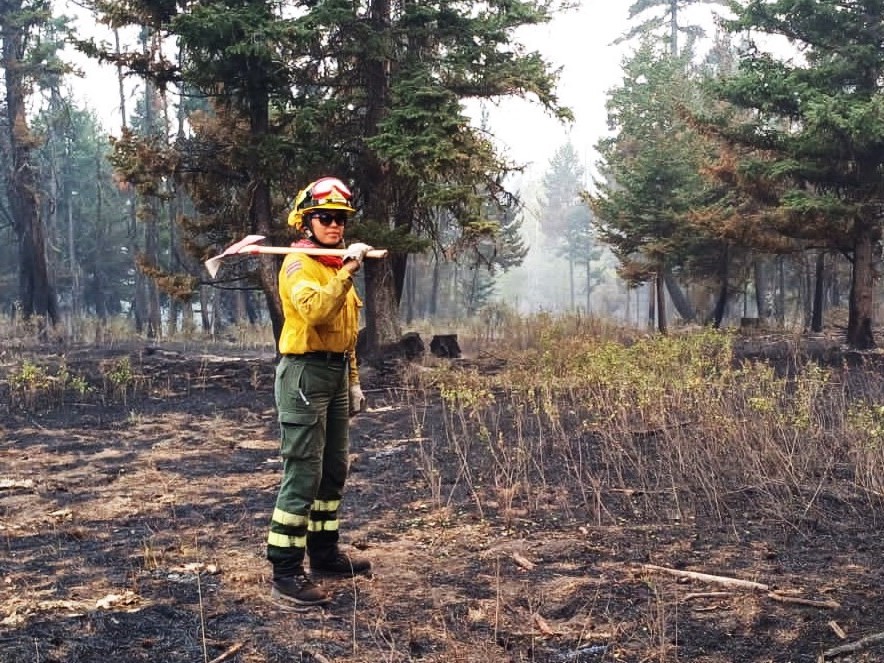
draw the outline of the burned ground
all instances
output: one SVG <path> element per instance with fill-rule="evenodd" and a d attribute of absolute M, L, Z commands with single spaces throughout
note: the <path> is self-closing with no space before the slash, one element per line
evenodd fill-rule
<path fill-rule="evenodd" d="M 485 498 L 480 509 L 467 491 L 441 490 L 435 500 L 425 461 L 428 445 L 445 446 L 439 401 L 422 393 L 419 398 L 390 371 L 366 371 L 363 379 L 370 410 L 353 421 L 351 478 L 342 515 L 344 541 L 374 561 L 375 577 L 325 582 L 335 596 L 330 606 L 302 613 L 283 612 L 269 601 L 268 571 L 263 544 L 280 474 L 272 393 L 274 356 L 255 352 L 196 353 L 179 349 L 101 351 L 82 347 L 65 353 L 70 373 L 89 376 L 95 390 L 81 398 L 35 395 L 27 402 L 11 393 L 8 361 L 0 406 L 0 534 L 0 663 L 158 662 L 429 661 L 537 662 L 658 661 L 811 663 L 828 651 L 827 660 L 884 661 L 884 647 L 871 643 L 841 655 L 829 650 L 883 632 L 880 516 L 870 503 L 832 503 L 831 518 L 796 523 L 753 518 L 750 492 L 744 510 L 724 526 L 715 518 L 650 522 L 641 517 L 628 490 L 606 501 L 607 509 L 620 508 L 601 524 L 553 499 L 547 512 L 527 514 Z M 129 371 L 114 394 L 109 366 Z M 677 575 L 678 570 L 713 574 L 720 579 L 693 579 Z M 726 579 L 755 582 L 756 587 L 734 587 Z"/>

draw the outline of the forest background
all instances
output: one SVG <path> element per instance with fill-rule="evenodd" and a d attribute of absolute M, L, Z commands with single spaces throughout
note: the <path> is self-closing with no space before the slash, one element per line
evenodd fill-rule
<path fill-rule="evenodd" d="M 402 661 L 758 661 L 881 660 L 881 511 L 884 420 L 882 373 L 875 347 L 882 206 L 884 23 L 880 1 L 746 2 L 705 38 L 686 10 L 718 7 L 710 2 L 639 0 L 628 7 L 622 71 L 604 99 L 609 131 L 596 139 L 592 165 L 564 138 L 570 117 L 554 64 L 517 42 L 522 30 L 546 25 L 554 7 L 524 2 L 309 1 L 279 5 L 259 0 L 172 2 L 96 3 L 96 19 L 122 35 L 102 45 L 68 33 L 48 3 L 2 3 L 0 10 L 4 88 L 0 214 L 0 298 L 13 317 L 0 350 L 0 509 L 4 531 L 1 661 Z M 336 584 L 334 605 L 297 623 L 266 601 L 265 528 L 278 484 L 278 434 L 273 402 L 275 260 L 230 259 L 211 281 L 201 262 L 244 234 L 261 233 L 273 244 L 291 241 L 283 221 L 295 190 L 327 171 L 351 181 L 361 213 L 349 236 L 391 249 L 392 259 L 368 263 L 359 284 L 367 302 L 363 340 L 371 347 L 399 337 L 399 326 L 471 319 L 462 358 L 364 362 L 359 373 L 370 407 L 354 420 L 347 536 L 376 562 L 377 580 Z M 494 139 L 492 109 L 522 97 L 562 123 L 563 137 L 534 187 L 515 188 L 520 169 Z M 119 106 L 121 131 L 111 133 L 67 94 L 61 47 L 69 40 L 123 76 L 101 92 Z M 780 327 L 786 333 L 644 333 L 686 323 Z M 521 316 L 514 286 L 569 314 Z M 712 582 L 729 591 L 692 591 Z"/>
<path fill-rule="evenodd" d="M 231 261 L 216 280 L 209 279 L 200 262 L 247 233 L 264 234 L 272 244 L 290 241 L 283 220 L 294 193 L 312 178 L 332 171 L 353 183 L 361 216 L 351 236 L 392 250 L 394 258 L 367 266 L 361 286 L 366 296 L 365 338 L 369 350 L 399 337 L 403 321 L 495 316 L 531 307 L 596 313 L 666 330 L 673 309 L 678 320 L 722 325 L 743 318 L 821 330 L 826 312 L 843 321 L 849 346 L 873 348 L 881 191 L 880 12 L 863 2 L 847 12 L 826 1 L 799 9 L 786 2 L 734 4 L 726 20 L 711 21 L 725 3 L 638 1 L 629 7 L 621 81 L 606 95 L 608 133 L 595 142 L 593 165 L 567 135 L 574 113 L 560 101 L 556 64 L 520 43 L 520 31 L 545 24 L 573 8 L 556 2 L 394 3 L 380 0 L 367 3 L 91 3 L 85 8 L 114 38 L 106 43 L 73 31 L 51 2 L 7 2 L 1 17 L 5 98 L 2 303 L 5 311 L 75 329 L 82 316 L 130 322 L 136 332 L 154 338 L 200 328 L 214 334 L 235 321 L 281 323 L 273 259 Z M 491 108 L 513 99 L 525 99 L 562 124 L 562 138 L 539 181 L 517 181 L 527 165 L 511 159 L 496 137 Z M 67 86 L 71 70 L 63 49 L 72 47 L 117 72 L 118 90 L 101 92 L 118 100 L 120 135 L 110 134 L 93 108 L 79 106 Z"/>

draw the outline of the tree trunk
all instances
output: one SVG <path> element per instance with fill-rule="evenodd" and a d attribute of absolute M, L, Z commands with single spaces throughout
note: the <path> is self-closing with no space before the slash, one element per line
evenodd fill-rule
<path fill-rule="evenodd" d="M 401 337 L 398 312 L 398 308 L 393 295 L 395 291 L 392 266 L 389 260 L 366 260 L 365 265 L 365 281 L 366 293 L 374 293 L 368 301 L 371 307 L 371 314 L 366 314 L 365 322 L 366 348 L 369 354 L 377 351 L 382 345 L 394 342 Z"/>
<path fill-rule="evenodd" d="M 871 225 L 863 221 L 857 221 L 857 226 L 853 253 L 854 257 L 850 296 L 847 335 L 847 345 L 853 349 L 864 350 L 876 347 L 873 335 L 874 283 L 874 244 Z"/>
<path fill-rule="evenodd" d="M 648 282 L 648 297 L 647 320 L 647 326 L 649 330 L 653 330 L 655 328 L 656 316 L 655 306 L 656 302 L 656 287 L 657 285 L 656 276 Z"/>
<path fill-rule="evenodd" d="M 569 284 L 570 310 L 574 312 L 576 308 L 575 289 L 574 260 L 570 256 L 568 262 L 569 272 L 568 276 Z"/>
<path fill-rule="evenodd" d="M 784 256 L 777 256 L 777 295 L 776 300 L 777 304 L 776 309 L 776 316 L 781 326 L 785 326 L 786 318 L 786 298 L 785 260 Z"/>
<path fill-rule="evenodd" d="M 96 240 L 99 245 L 107 245 L 110 221 L 105 217 L 103 187 L 102 166 L 105 162 L 103 153 L 96 147 L 96 152 L 94 156 L 95 176 L 95 216 L 97 233 Z M 95 261 L 92 269 L 93 277 L 91 283 L 93 306 L 103 328 L 109 314 L 106 272 L 103 261 Z"/>
<path fill-rule="evenodd" d="M 406 324 L 410 324 L 415 319 L 415 281 L 416 277 L 415 270 L 415 266 L 411 264 L 411 268 L 406 269 L 404 293 L 403 300 L 400 304 L 403 311 Z"/>
<path fill-rule="evenodd" d="M 728 301 L 730 297 L 729 282 L 729 251 L 726 249 L 720 265 L 719 274 L 719 293 L 713 313 L 713 325 L 716 329 L 720 328 L 724 320 L 727 310 Z"/>
<path fill-rule="evenodd" d="M 33 154 L 36 141 L 29 129 L 26 112 L 26 88 L 21 71 L 19 55 L 23 50 L 23 36 L 12 20 L 22 9 L 20 3 L 7 3 L 2 28 L 3 56 L 2 66 L 5 78 L 7 123 L 10 151 L 10 170 L 7 182 L 7 193 L 19 248 L 19 294 L 23 315 L 27 318 L 38 316 L 53 325 L 58 321 L 58 308 L 56 292 L 48 272 L 45 232 L 41 216 L 37 190 L 37 177 Z M 46 328 L 41 326 L 40 334 L 45 336 Z"/>
<path fill-rule="evenodd" d="M 145 245 L 144 254 L 146 261 L 151 265 L 159 267 L 159 220 L 157 212 L 157 204 L 156 200 L 151 199 L 144 202 L 145 207 L 151 211 L 143 217 L 145 234 Z M 152 277 L 147 277 L 145 285 L 147 297 L 147 338 L 161 338 L 163 334 L 161 323 L 161 311 L 159 293 L 156 281 Z"/>
<path fill-rule="evenodd" d="M 730 296 L 728 283 L 726 279 L 722 279 L 719 285 L 719 290 L 712 316 L 712 321 L 713 327 L 717 329 L 721 328 L 727 309 L 727 304 Z"/>
<path fill-rule="evenodd" d="M 818 333 L 822 331 L 823 327 L 824 298 L 825 286 L 825 251 L 820 251 L 817 256 L 815 267 L 814 290 L 811 319 L 811 331 Z"/>
<path fill-rule="evenodd" d="M 663 275 L 666 287 L 675 308 L 681 318 L 687 322 L 695 320 L 696 316 L 696 312 L 669 268 L 664 268 Z"/>
<path fill-rule="evenodd" d="M 133 318 L 136 333 L 141 334 L 144 328 L 147 309 L 147 301 L 146 278 L 137 265 L 133 263 L 134 277 L 134 291 L 130 312 Z M 137 210 L 135 198 L 131 189 L 126 191 L 126 201 L 128 216 L 127 236 L 129 241 L 128 252 L 133 261 L 140 251 L 140 244 L 138 236 L 139 225 L 137 219 Z M 117 76 L 120 106 L 121 124 L 121 130 L 128 129 L 126 107 L 126 98 L 124 90 L 124 78 L 122 65 L 117 64 Z M 115 51 L 116 55 L 121 55 L 119 33 L 115 28 Z"/>
<path fill-rule="evenodd" d="M 250 165 L 250 179 L 251 195 L 249 203 L 249 217 L 252 227 L 257 235 L 272 236 L 272 219 L 271 196 L 266 175 L 256 161 Z M 280 339 L 284 318 L 281 302 L 278 291 L 278 272 L 281 262 L 277 257 L 266 255 L 259 258 L 258 276 L 265 298 L 275 339 Z M 255 145 L 261 144 L 269 131 L 269 99 L 268 90 L 257 82 L 253 89 L 249 90 L 250 133 Z M 255 150 L 253 159 L 257 160 L 258 156 Z"/>
<path fill-rule="evenodd" d="M 663 268 L 657 274 L 655 279 L 657 303 L 657 329 L 662 334 L 668 333 L 668 325 L 665 302 L 665 286 L 663 274 Z"/>
<path fill-rule="evenodd" d="M 397 280 L 392 259 L 365 261 L 364 267 L 365 281 L 365 350 L 369 355 L 375 353 L 381 346 L 398 341 L 401 335 L 398 309 L 403 261 L 397 262 L 399 276 Z M 389 107 L 389 57 L 387 47 L 391 10 L 390 0 L 372 0 L 369 9 L 369 19 L 377 44 L 364 63 L 367 85 L 367 105 L 365 117 L 365 137 L 369 138 L 377 134 Z M 390 170 L 388 165 L 382 164 L 375 153 L 367 149 L 362 162 L 364 190 L 364 215 L 369 221 L 387 227 L 393 221 L 390 209 Z"/>
<path fill-rule="evenodd" d="M 440 271 L 439 258 L 437 254 L 433 254 L 432 271 L 432 279 L 431 292 L 428 305 L 426 309 L 428 317 L 432 318 L 436 316 L 438 308 L 439 287 L 440 279 Z"/>
<path fill-rule="evenodd" d="M 140 207 L 142 212 L 140 219 L 144 228 L 144 252 L 143 257 L 146 263 L 154 268 L 159 268 L 159 218 L 157 210 L 158 204 L 155 196 L 140 192 Z M 152 339 L 162 337 L 161 317 L 158 288 L 155 280 L 145 274 L 144 284 L 147 308 L 147 337 Z M 155 120 L 153 104 L 155 89 L 150 80 L 146 80 L 144 91 L 144 114 L 145 132 L 153 133 Z M 146 52 L 151 48 L 150 41 L 153 35 L 145 34 L 144 47 Z"/>
<path fill-rule="evenodd" d="M 591 268 L 591 261 L 587 259 L 586 264 L 586 312 L 588 316 L 591 312 L 591 294 L 592 290 L 591 275 L 592 275 Z"/>
<path fill-rule="evenodd" d="M 753 263 L 753 274 L 755 293 L 755 300 L 757 316 L 760 319 L 765 319 L 771 316 L 770 296 L 767 260 L 763 257 L 757 257 Z"/>

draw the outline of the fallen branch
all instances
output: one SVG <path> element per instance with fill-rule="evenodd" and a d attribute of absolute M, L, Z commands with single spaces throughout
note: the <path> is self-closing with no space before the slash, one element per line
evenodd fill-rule
<path fill-rule="evenodd" d="M 516 564 L 524 569 L 529 571 L 535 569 L 535 564 L 526 558 L 518 552 L 513 552 L 512 557 Z"/>
<path fill-rule="evenodd" d="M 842 654 L 854 653 L 871 645 L 884 641 L 884 632 L 880 632 L 860 639 L 854 642 L 832 648 L 822 653 L 817 661 L 821 662 Z"/>
<path fill-rule="evenodd" d="M 828 625 L 835 633 L 841 640 L 845 640 L 847 638 L 847 634 L 839 624 L 834 620 L 829 620 Z"/>
<path fill-rule="evenodd" d="M 240 642 L 235 644 L 230 647 L 217 657 L 211 660 L 209 663 L 221 663 L 231 657 L 239 651 L 245 644 L 245 642 Z"/>
<path fill-rule="evenodd" d="M 731 596 L 731 592 L 719 591 L 715 591 L 713 592 L 698 592 L 686 594 L 682 599 L 686 601 L 694 599 L 717 598 L 722 598 Z"/>
<path fill-rule="evenodd" d="M 642 567 L 648 570 L 662 572 L 681 577 L 707 582 L 711 582 L 727 586 L 766 591 L 770 589 L 766 584 L 729 577 L 675 569 L 646 564 Z"/>
<path fill-rule="evenodd" d="M 771 599 L 785 603 L 790 603 L 814 607 L 835 609 L 840 607 L 840 604 L 833 600 L 814 600 L 791 596 L 786 596 L 776 592 L 770 592 L 766 595 Z"/>
<path fill-rule="evenodd" d="M 532 616 L 534 624 L 542 634 L 548 636 L 552 636 L 556 634 L 554 630 L 550 626 L 546 620 L 540 615 L 538 613 L 534 613 Z"/>

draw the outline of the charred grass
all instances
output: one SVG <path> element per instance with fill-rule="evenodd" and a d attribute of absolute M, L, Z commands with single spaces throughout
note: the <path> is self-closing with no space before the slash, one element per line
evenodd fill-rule
<path fill-rule="evenodd" d="M 353 421 L 353 470 L 345 513 L 345 539 L 375 561 L 375 579 L 332 582 L 335 599 L 329 609 L 291 616 L 268 603 L 262 540 L 278 479 L 272 393 L 273 351 L 239 344 L 73 345 L 50 351 L 21 342 L 0 356 L 0 430 L 4 463 L 0 482 L 0 586 L 0 661 L 412 661 L 699 661 L 704 663 L 835 660 L 834 647 L 880 632 L 880 511 L 884 477 L 884 385 L 875 354 L 859 357 L 822 338 L 754 337 L 700 330 L 667 336 L 645 335 L 593 320 L 536 316 L 459 329 L 464 359 L 382 363 L 362 368 L 371 410 Z M 842 660 L 880 661 L 884 654 L 869 643 Z M 763 590 L 730 585 L 727 580 L 756 582 Z"/>

